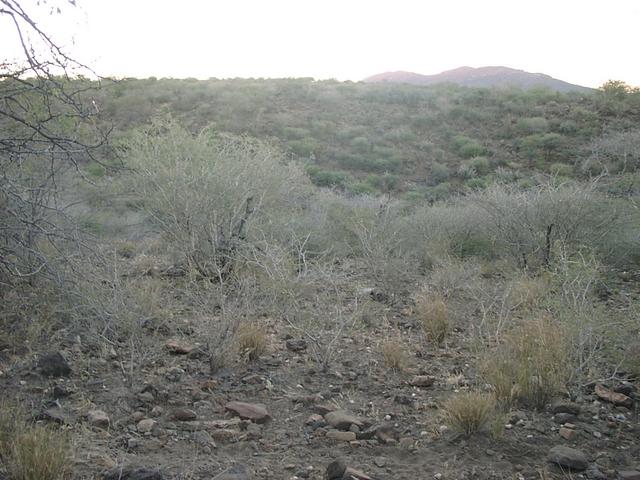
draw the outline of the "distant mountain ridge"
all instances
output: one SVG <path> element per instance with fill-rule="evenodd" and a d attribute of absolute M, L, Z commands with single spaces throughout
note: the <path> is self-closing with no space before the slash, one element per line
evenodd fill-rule
<path fill-rule="evenodd" d="M 433 75 L 425 75 L 406 71 L 386 72 L 365 78 L 363 82 L 372 83 L 378 83 L 383 82 L 422 85 L 431 85 L 439 83 L 452 83 L 469 87 L 506 87 L 513 86 L 527 89 L 540 86 L 563 92 L 572 91 L 592 91 L 588 87 L 572 84 L 541 73 L 533 73 L 501 66 L 492 66 L 476 68 L 466 66 L 446 71 Z"/>

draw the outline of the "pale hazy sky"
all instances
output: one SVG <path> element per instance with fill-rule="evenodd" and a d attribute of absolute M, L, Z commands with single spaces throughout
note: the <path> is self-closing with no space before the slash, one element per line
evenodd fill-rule
<path fill-rule="evenodd" d="M 369 75 L 386 71 L 404 70 L 430 74 L 465 65 L 476 66 L 500 65 L 548 74 L 569 82 L 595 87 L 610 79 L 619 79 L 640 87 L 640 0 L 450 0 L 446 1 L 370 0 L 174 0 L 77 0 L 78 8 L 65 7 L 62 15 L 38 17 L 43 28 L 52 32 L 74 56 L 89 64 L 102 76 L 171 77 L 314 77 L 320 79 L 359 80 Z M 7 22 L 0 22 L 0 61 L 13 53 Z M 37 0 L 22 0 L 24 6 L 34 5 Z"/>

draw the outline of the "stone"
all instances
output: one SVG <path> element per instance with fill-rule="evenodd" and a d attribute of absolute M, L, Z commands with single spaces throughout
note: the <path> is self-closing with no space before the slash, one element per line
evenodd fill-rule
<path fill-rule="evenodd" d="M 238 464 L 233 466 L 221 473 L 214 477 L 213 476 L 213 480 L 251 480 L 251 474 L 249 469 L 246 465 Z"/>
<path fill-rule="evenodd" d="M 399 440 L 399 434 L 393 424 L 387 423 L 389 424 L 383 424 L 376 428 L 375 434 L 375 438 L 379 441 L 383 443 L 392 443 Z"/>
<path fill-rule="evenodd" d="M 328 403 L 326 404 L 315 404 L 313 407 L 313 412 L 324 416 L 325 415 L 333 411 L 339 410 L 338 409 L 338 407 L 333 405 L 333 404 Z"/>
<path fill-rule="evenodd" d="M 225 409 L 245 420 L 250 420 L 259 423 L 265 423 L 271 419 L 265 405 L 234 401 L 226 404 Z"/>
<path fill-rule="evenodd" d="M 347 465 L 344 459 L 338 459 L 328 464 L 325 474 L 325 480 L 339 480 L 343 479 L 345 472 L 347 468 Z"/>
<path fill-rule="evenodd" d="M 613 391 L 617 393 L 621 393 L 628 396 L 633 396 L 637 391 L 637 389 L 633 383 L 626 381 L 622 381 L 613 388 Z"/>
<path fill-rule="evenodd" d="M 554 421 L 559 424 L 572 423 L 576 421 L 577 417 L 573 414 L 561 412 L 554 415 Z"/>
<path fill-rule="evenodd" d="M 557 401 L 552 406 L 552 413 L 557 414 L 562 413 L 575 415 L 578 416 L 581 410 L 581 405 L 572 402 L 564 401 Z"/>
<path fill-rule="evenodd" d="M 612 404 L 617 405 L 623 406 L 630 409 L 633 405 L 633 399 L 622 393 L 618 393 L 608 389 L 602 384 L 596 384 L 595 389 L 595 394 L 601 399 Z"/>
<path fill-rule="evenodd" d="M 138 467 L 118 467 L 108 471 L 108 472 L 103 473 L 103 480 L 162 480 L 165 478 L 159 470 L 150 469 Z"/>
<path fill-rule="evenodd" d="M 353 415 L 343 410 L 336 410 L 326 414 L 324 417 L 328 424 L 337 429 L 342 430 L 349 430 L 351 425 L 355 425 L 362 429 L 363 423 L 360 419 Z"/>
<path fill-rule="evenodd" d="M 306 350 L 308 346 L 306 341 L 303 339 L 291 339 L 286 341 L 286 348 L 291 351 L 294 352 L 301 352 Z"/>
<path fill-rule="evenodd" d="M 433 385 L 435 381 L 435 377 L 424 375 L 416 375 L 418 376 L 414 376 L 410 382 L 411 386 L 422 387 L 429 387 Z"/>
<path fill-rule="evenodd" d="M 640 471 L 633 470 L 627 470 L 625 471 L 619 471 L 618 474 L 620 480 L 640 480 Z"/>
<path fill-rule="evenodd" d="M 40 357 L 37 363 L 37 368 L 42 375 L 46 377 L 65 377 L 70 375 L 72 370 L 70 366 L 60 352 L 56 352 L 52 353 L 46 354 Z"/>
<path fill-rule="evenodd" d="M 380 468 L 381 468 L 385 467 L 387 463 L 386 458 L 382 457 L 377 457 L 375 458 L 374 459 L 374 464 Z"/>
<path fill-rule="evenodd" d="M 170 353 L 178 355 L 186 355 L 190 353 L 194 350 L 194 347 L 178 340 L 173 339 L 166 342 L 165 347 Z"/>
<path fill-rule="evenodd" d="M 571 440 L 575 439 L 577 435 L 576 431 L 570 428 L 565 427 L 561 427 L 559 430 L 559 435 L 565 439 L 567 440 Z"/>
<path fill-rule="evenodd" d="M 107 413 L 101 410 L 92 410 L 86 413 L 87 422 L 91 425 L 95 427 L 105 429 L 110 426 L 110 419 Z"/>
<path fill-rule="evenodd" d="M 307 425 L 312 425 L 316 424 L 325 423 L 324 419 L 321 415 L 317 414 L 311 414 L 307 419 L 305 423 Z"/>
<path fill-rule="evenodd" d="M 172 418 L 177 421 L 191 421 L 196 420 L 197 416 L 196 412 L 192 410 L 186 409 L 177 409 L 172 412 Z"/>
<path fill-rule="evenodd" d="M 564 468 L 576 471 L 583 471 L 587 469 L 589 464 L 587 457 L 582 451 L 564 446 L 560 445 L 552 448 L 549 453 L 548 461 Z"/>
<path fill-rule="evenodd" d="M 150 416 L 155 418 L 159 417 L 163 414 L 164 410 L 161 406 L 154 406 L 151 411 L 150 414 Z"/>
<path fill-rule="evenodd" d="M 326 437 L 333 440 L 340 441 L 346 441 L 348 442 L 356 440 L 356 433 L 348 431 L 331 430 L 326 433 Z"/>
<path fill-rule="evenodd" d="M 138 422 L 136 427 L 138 432 L 142 433 L 146 433 L 151 432 L 157 423 L 155 420 L 151 419 L 143 419 Z"/>

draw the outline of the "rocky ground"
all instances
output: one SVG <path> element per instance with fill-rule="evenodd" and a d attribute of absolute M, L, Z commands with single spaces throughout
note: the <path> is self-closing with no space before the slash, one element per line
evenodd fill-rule
<path fill-rule="evenodd" d="M 411 328 L 411 317 L 394 316 L 408 343 L 417 346 L 411 366 L 400 374 L 387 368 L 378 347 L 387 334 L 386 328 L 361 329 L 339 338 L 337 359 L 326 373 L 319 369 L 306 342 L 283 324 L 268 321 L 269 350 L 253 363 L 234 361 L 213 375 L 194 335 L 164 335 L 155 354 L 129 369 L 131 352 L 111 347 L 99 352 L 76 339 L 52 354 L 4 356 L 0 365 L 0 389 L 3 397 L 19 400 L 43 422 L 59 423 L 72 434 L 74 449 L 74 478 L 141 479 L 384 479 L 542 479 L 549 478 L 640 479 L 640 435 L 635 384 L 614 379 L 607 384 L 586 384 L 576 398 L 562 398 L 544 411 L 513 410 L 485 433 L 466 439 L 444 427 L 439 407 L 443 400 L 476 381 L 476 359 L 458 331 L 445 348 L 437 349 L 426 344 L 418 330 Z"/>

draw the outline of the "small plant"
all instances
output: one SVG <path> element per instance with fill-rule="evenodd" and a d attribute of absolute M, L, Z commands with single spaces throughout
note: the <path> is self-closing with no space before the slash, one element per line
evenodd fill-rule
<path fill-rule="evenodd" d="M 468 437 L 480 431 L 489 420 L 495 409 L 495 403 L 493 395 L 479 392 L 471 391 L 457 394 L 446 401 L 443 406 L 444 416 L 444 420 L 447 425 L 454 430 L 459 432 Z"/>
<path fill-rule="evenodd" d="M 558 393 L 563 389 L 570 375 L 570 362 L 569 341 L 563 328 L 549 318 L 543 317 L 524 321 L 522 325 L 505 335 L 503 343 L 494 351 L 484 364 L 484 374 L 486 379 L 492 386 L 498 402 L 507 407 L 514 398 L 529 406 L 541 409 Z"/>
<path fill-rule="evenodd" d="M 406 367 L 408 360 L 407 352 L 403 344 L 397 340 L 386 340 L 382 346 L 382 352 L 385 363 L 387 367 L 394 371 L 401 371 Z"/>
<path fill-rule="evenodd" d="M 264 327 L 256 323 L 249 323 L 239 327 L 237 335 L 238 348 L 242 356 L 249 361 L 255 361 L 265 352 L 267 345 L 267 336 L 264 330 Z"/>
<path fill-rule="evenodd" d="M 67 474 L 69 450 L 66 438 L 58 432 L 42 426 L 27 427 L 24 431 L 17 433 L 13 440 L 12 455 L 9 469 L 12 474 L 11 478 L 18 480 L 56 480 L 64 478 Z"/>
<path fill-rule="evenodd" d="M 443 343 L 450 328 L 449 313 L 447 305 L 443 296 L 438 294 L 423 293 L 417 298 L 416 305 L 416 312 L 422 328 L 428 339 L 439 346 Z"/>
<path fill-rule="evenodd" d="M 22 411 L 4 403 L 0 407 L 0 465 L 9 473 L 9 477 L 15 480 L 59 480 L 67 477 L 68 470 L 69 448 L 66 436 L 55 430 L 37 425 L 33 426 L 22 421 Z"/>

